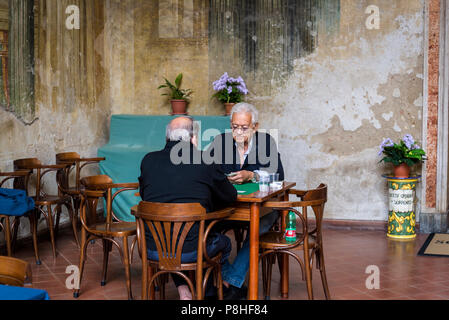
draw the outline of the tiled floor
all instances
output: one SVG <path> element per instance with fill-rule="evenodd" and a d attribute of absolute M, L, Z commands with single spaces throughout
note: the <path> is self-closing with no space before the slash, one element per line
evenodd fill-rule
<path fill-rule="evenodd" d="M 420 234 L 415 241 L 400 242 L 387 239 L 384 232 L 370 231 L 324 230 L 325 255 L 328 280 L 332 299 L 345 300 L 397 299 L 401 300 L 420 299 L 445 300 L 449 299 L 449 257 L 426 257 L 416 255 L 428 235 Z M 39 246 L 43 265 L 37 266 L 34 262 L 32 246 L 18 249 L 16 256 L 32 263 L 33 279 L 33 287 L 47 290 L 51 298 L 55 300 L 65 299 L 73 300 L 72 291 L 66 288 L 66 280 L 69 275 L 65 273 L 68 265 L 79 265 L 79 251 L 69 231 L 63 231 L 58 238 L 58 257 L 53 259 L 49 241 L 41 241 Z M 100 287 L 102 259 L 102 251 L 101 240 L 89 246 L 85 272 L 81 285 L 80 300 L 87 299 L 103 300 L 108 299 L 127 299 L 124 272 L 118 252 L 114 247 L 109 262 L 108 281 L 106 286 Z M 305 283 L 301 279 L 299 266 L 291 259 L 290 288 L 290 299 L 307 299 Z M 132 288 L 135 299 L 140 299 L 140 284 L 141 264 L 138 254 L 134 251 L 134 261 L 132 267 Z M 370 274 L 365 273 L 368 266 L 377 266 L 380 271 L 380 289 L 366 289 L 366 281 Z M 313 285 L 316 299 L 324 299 L 319 273 L 314 268 Z M 279 299 L 279 273 L 274 265 L 271 299 Z M 167 289 L 167 299 L 178 299 L 177 292 L 171 280 Z"/>

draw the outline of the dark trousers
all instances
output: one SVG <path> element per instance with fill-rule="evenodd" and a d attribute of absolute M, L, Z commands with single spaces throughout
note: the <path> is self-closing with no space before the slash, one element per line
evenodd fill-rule
<path fill-rule="evenodd" d="M 231 240 L 225 235 L 218 233 L 213 233 L 208 236 L 206 247 L 207 252 L 209 257 L 212 257 L 216 255 L 220 252 L 222 253 L 222 258 L 221 263 L 224 263 L 228 258 L 231 252 L 232 247 L 231 244 Z M 181 256 L 181 263 L 193 263 L 197 261 L 197 251 L 190 252 L 183 252 Z M 172 273 L 172 277 L 176 287 L 187 284 L 186 282 L 182 277 Z M 157 251 L 147 250 L 148 255 L 148 259 L 154 261 L 158 261 L 159 259 Z M 212 277 L 208 278 L 212 280 Z"/>

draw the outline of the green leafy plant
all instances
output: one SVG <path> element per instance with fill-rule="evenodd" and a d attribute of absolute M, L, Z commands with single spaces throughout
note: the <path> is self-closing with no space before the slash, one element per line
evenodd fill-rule
<path fill-rule="evenodd" d="M 390 138 L 384 139 L 380 146 L 379 156 L 383 154 L 384 156 L 379 162 L 390 162 L 397 166 L 403 163 L 405 163 L 410 166 L 421 162 L 426 160 L 426 155 L 425 151 L 416 144 L 413 138 L 410 134 L 406 134 L 403 138 L 398 144 L 394 143 Z"/>
<path fill-rule="evenodd" d="M 169 93 L 164 93 L 160 95 L 164 96 L 169 96 L 170 100 L 183 100 L 188 101 L 188 100 L 193 92 L 191 89 L 182 89 L 180 88 L 182 81 L 183 76 L 181 72 L 176 78 L 175 80 L 175 84 L 173 84 L 168 80 L 165 77 L 165 84 L 160 85 L 157 89 L 161 89 L 165 88 L 169 89 Z"/>

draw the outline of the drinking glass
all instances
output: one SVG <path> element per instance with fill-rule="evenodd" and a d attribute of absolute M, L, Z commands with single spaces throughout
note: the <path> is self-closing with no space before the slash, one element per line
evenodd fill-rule
<path fill-rule="evenodd" d="M 278 190 L 282 188 L 282 183 L 283 182 L 279 181 L 279 173 L 270 173 L 270 183 L 269 187 L 273 190 Z"/>
<path fill-rule="evenodd" d="M 269 176 L 261 176 L 259 180 L 259 191 L 262 192 L 269 192 L 270 178 Z"/>

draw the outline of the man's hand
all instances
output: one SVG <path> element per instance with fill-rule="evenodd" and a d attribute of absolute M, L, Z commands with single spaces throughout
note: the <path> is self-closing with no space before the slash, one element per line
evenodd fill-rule
<path fill-rule="evenodd" d="M 234 175 L 233 176 L 229 176 L 228 179 L 231 183 L 236 184 L 242 184 L 252 180 L 254 176 L 254 173 L 250 171 L 243 170 L 238 172 Z"/>

